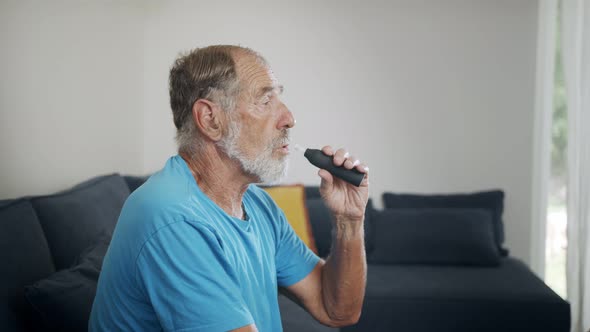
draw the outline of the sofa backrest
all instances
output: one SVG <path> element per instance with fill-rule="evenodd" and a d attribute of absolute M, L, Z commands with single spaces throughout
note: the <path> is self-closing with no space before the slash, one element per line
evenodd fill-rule
<path fill-rule="evenodd" d="M 484 209 L 488 210 L 492 216 L 495 243 L 503 256 L 508 256 L 508 250 L 503 247 L 504 237 L 504 226 L 502 216 L 504 208 L 504 200 L 505 194 L 503 190 L 498 189 L 467 193 L 424 194 L 410 193 L 399 193 L 387 192 L 382 195 L 384 205 L 386 209 L 401 209 L 410 208 L 414 209 L 437 208 L 461 208 Z"/>
<path fill-rule="evenodd" d="M 31 328 L 25 325 L 31 321 L 32 311 L 26 303 L 24 295 L 24 287 L 55 272 L 55 268 L 43 230 L 31 203 L 26 199 L 19 199 L 0 207 L 0 259 L 2 266 L 0 278 L 0 331 L 26 330 Z"/>
<path fill-rule="evenodd" d="M 110 237 L 111 236 L 124 203 L 130 193 L 129 189 L 123 177 L 117 174 L 111 174 L 94 178 L 78 185 L 69 190 L 57 194 L 30 198 L 47 238 L 56 269 L 59 270 L 70 267 L 83 250 L 93 245 L 102 236 Z"/>
<path fill-rule="evenodd" d="M 55 194 L 2 201 L 0 205 L 0 258 L 4 266 L 0 274 L 0 331 L 31 331 L 32 311 L 25 300 L 24 287 L 49 276 L 58 270 L 70 267 L 82 252 L 104 237 L 112 234 L 121 209 L 130 192 L 129 187 L 125 179 L 117 173 L 93 178 L 77 185 L 72 188 Z"/>

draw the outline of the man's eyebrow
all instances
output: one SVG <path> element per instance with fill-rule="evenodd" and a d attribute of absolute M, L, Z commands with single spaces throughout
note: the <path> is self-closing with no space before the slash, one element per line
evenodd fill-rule
<path fill-rule="evenodd" d="M 267 86 L 260 89 L 259 96 L 262 96 L 269 92 L 270 92 L 276 89 L 277 90 L 279 95 L 283 93 L 284 90 L 284 86 L 283 85 L 280 85 L 276 86 Z"/>

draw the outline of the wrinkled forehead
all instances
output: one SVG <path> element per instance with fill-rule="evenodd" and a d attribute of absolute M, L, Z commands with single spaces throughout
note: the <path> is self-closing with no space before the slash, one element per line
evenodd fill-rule
<path fill-rule="evenodd" d="M 280 90 L 281 88 L 278 81 L 274 73 L 266 61 L 260 57 L 250 54 L 241 54 L 236 57 L 236 69 L 238 78 L 240 82 L 240 90 L 248 93 L 251 95 L 257 95 L 262 91 L 271 88 Z"/>

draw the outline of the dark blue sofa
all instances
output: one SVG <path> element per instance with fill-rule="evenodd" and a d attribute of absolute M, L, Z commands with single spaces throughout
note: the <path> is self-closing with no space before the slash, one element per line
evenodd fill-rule
<path fill-rule="evenodd" d="M 537 331 L 569 332 L 569 304 L 554 293 L 521 262 L 508 256 L 501 246 L 501 215 L 485 214 L 486 205 L 472 204 L 463 210 L 462 197 L 391 196 L 384 199 L 391 209 L 378 211 L 368 205 L 366 219 L 366 244 L 369 264 L 367 289 L 362 316 L 357 325 L 341 329 L 347 331 Z M 0 201 L 0 256 L 4 262 L 0 276 L 0 331 L 79 331 L 85 328 L 103 256 L 125 198 L 145 180 L 140 177 L 124 177 L 114 174 L 94 178 L 57 194 Z M 319 254 L 327 257 L 330 247 L 330 215 L 320 198 L 316 187 L 307 187 L 306 202 Z M 284 331 L 336 331 L 316 323 L 304 310 L 283 296 L 279 296 Z"/>

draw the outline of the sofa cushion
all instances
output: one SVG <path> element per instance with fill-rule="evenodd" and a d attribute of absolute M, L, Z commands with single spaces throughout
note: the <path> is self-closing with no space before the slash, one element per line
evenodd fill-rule
<path fill-rule="evenodd" d="M 15 202 L 20 199 L 2 199 L 4 200 L 0 200 L 0 209 L 11 204 Z"/>
<path fill-rule="evenodd" d="M 332 217 L 330 212 L 321 198 L 315 198 L 311 199 L 307 199 L 306 204 L 313 234 L 316 241 L 317 252 L 320 257 L 327 257 L 330 251 L 331 245 L 331 241 Z"/>
<path fill-rule="evenodd" d="M 111 236 L 123 205 L 130 192 L 126 183 L 122 177 L 117 174 L 96 177 L 80 184 L 69 190 L 53 195 L 32 198 L 32 202 L 45 233 L 57 270 L 69 267 L 83 250 L 93 244 L 102 236 Z"/>
<path fill-rule="evenodd" d="M 342 331 L 360 331 L 467 332 L 477 331 L 492 332 L 535 332 L 540 331 L 569 332 L 569 304 L 557 295 L 519 260 L 511 258 L 502 258 L 499 267 L 434 266 L 416 265 L 369 265 L 365 300 L 360 321 L 356 326 L 342 329 Z"/>
<path fill-rule="evenodd" d="M 307 186 L 306 185 L 305 190 L 306 199 L 317 199 L 321 198 L 320 192 L 319 190 L 319 186 Z"/>
<path fill-rule="evenodd" d="M 477 209 L 393 209 L 376 212 L 373 222 L 375 233 L 375 249 L 369 257 L 370 262 L 378 264 L 444 264 L 467 265 L 481 265 L 494 266 L 499 264 L 500 257 L 498 249 L 494 242 L 491 215 L 487 210 Z"/>
<path fill-rule="evenodd" d="M 12 305 L 4 301 L 0 301 L 0 331 L 21 331 L 26 330 L 24 323 L 21 318 L 18 318 L 19 316 L 15 311 Z"/>
<path fill-rule="evenodd" d="M 410 208 L 468 208 L 485 209 L 489 210 L 492 215 L 495 242 L 503 255 L 508 255 L 508 250 L 501 248 L 504 241 L 504 232 L 502 216 L 504 205 L 504 192 L 501 190 L 492 190 L 470 193 L 444 194 L 415 194 L 385 193 L 382 195 L 385 208 L 389 209 Z"/>
<path fill-rule="evenodd" d="M 312 229 L 318 250 L 318 255 L 321 257 L 327 257 L 330 252 L 332 241 L 332 215 L 322 199 L 317 195 L 312 194 L 313 198 L 309 198 L 306 200 L 306 204 Z M 364 223 L 365 233 L 365 248 L 368 255 L 374 249 L 374 236 L 372 228 L 372 216 L 375 211 L 371 199 L 369 199 L 365 212 L 365 219 Z"/>
<path fill-rule="evenodd" d="M 138 188 L 150 177 L 148 176 L 135 176 L 127 175 L 123 177 L 128 186 L 130 191 L 131 192 L 135 191 Z"/>
<path fill-rule="evenodd" d="M 65 331 L 87 331 L 88 322 L 96 291 L 99 274 L 102 266 L 102 262 L 108 248 L 108 239 L 84 251 L 73 267 L 56 272 L 47 278 L 39 281 L 25 289 L 26 299 L 38 314 L 46 330 Z"/>
<path fill-rule="evenodd" d="M 49 275 L 55 271 L 53 263 L 49 252 L 49 248 L 40 224 L 30 202 L 24 199 L 14 201 L 0 208 L 0 261 L 4 267 L 0 276 L 0 322 L 11 323 L 15 327 L 29 320 L 26 304 L 24 300 L 24 286 Z M 10 330 L 4 324 L 0 323 L 0 330 Z"/>
<path fill-rule="evenodd" d="M 278 206 L 282 209 L 289 223 L 295 232 L 307 246 L 317 254 L 318 253 L 311 226 L 309 220 L 307 208 L 305 204 L 305 193 L 303 185 L 291 185 L 289 186 L 276 186 L 263 188 L 273 199 Z"/>

